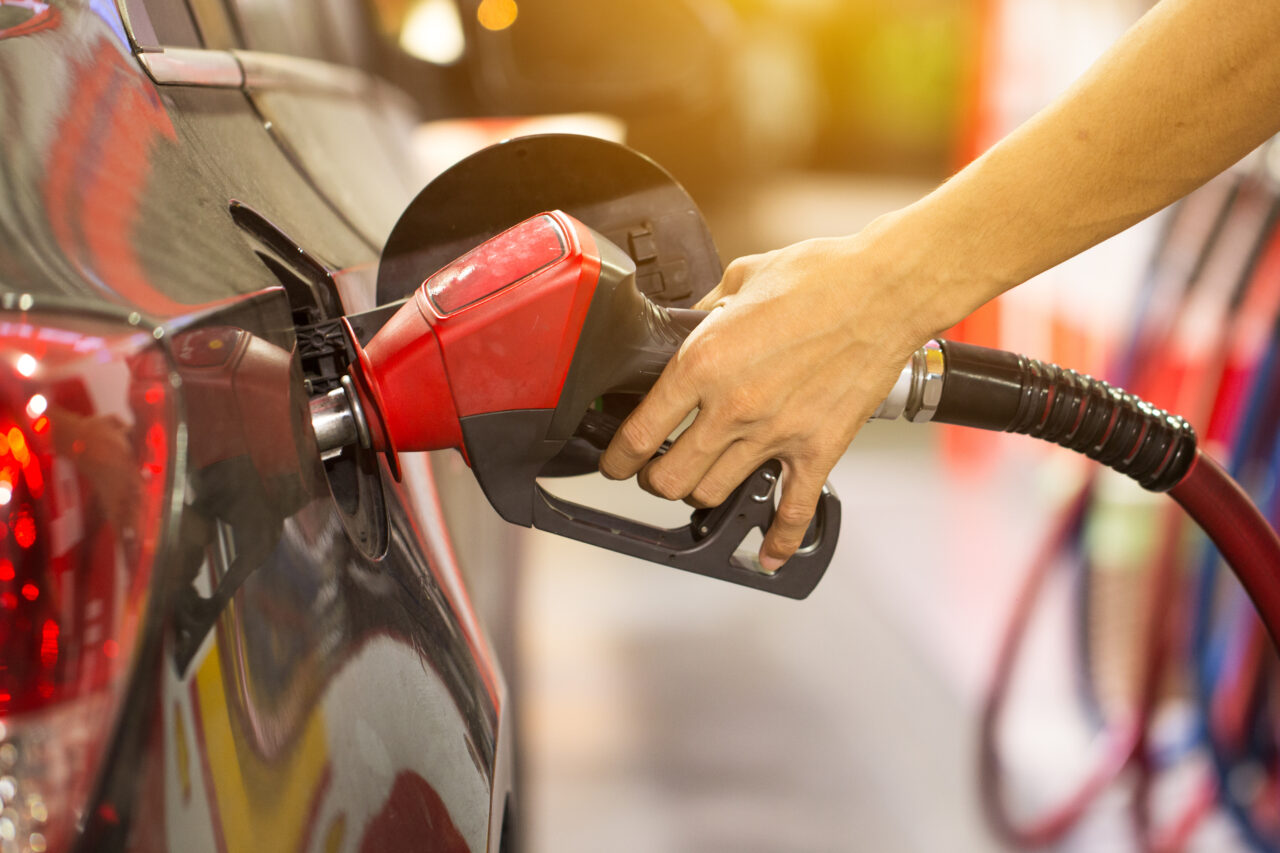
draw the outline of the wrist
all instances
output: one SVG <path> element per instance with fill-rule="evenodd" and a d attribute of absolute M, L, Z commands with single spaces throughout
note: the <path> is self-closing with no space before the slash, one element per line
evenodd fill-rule
<path fill-rule="evenodd" d="M 941 207 L 934 193 L 909 206 L 879 217 L 862 231 L 848 238 L 850 245 L 910 326 L 920 343 L 937 336 L 958 323 L 983 304 L 1018 283 L 1013 276 L 982 260 L 985 253 L 978 236 L 961 224 L 961 220 Z"/>

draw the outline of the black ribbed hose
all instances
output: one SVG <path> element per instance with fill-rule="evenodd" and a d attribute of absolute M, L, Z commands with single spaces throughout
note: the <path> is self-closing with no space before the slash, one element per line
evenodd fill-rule
<path fill-rule="evenodd" d="M 943 390 L 932 421 L 1029 435 L 1075 450 L 1134 479 L 1149 491 L 1166 492 L 1182 480 L 1196 457 L 1196 434 L 1190 423 L 1103 381 L 1021 355 L 953 341 L 939 341 L 945 360 Z"/>

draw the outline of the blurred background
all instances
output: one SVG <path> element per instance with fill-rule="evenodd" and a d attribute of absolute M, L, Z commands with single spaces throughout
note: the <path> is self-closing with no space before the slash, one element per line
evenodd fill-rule
<path fill-rule="evenodd" d="M 1156 497 L 1031 441 L 938 428 L 870 424 L 831 477 L 845 505 L 841 547 L 823 585 L 804 603 L 772 599 L 533 533 L 522 539 L 517 684 L 522 718 L 525 834 L 533 851 L 990 851 L 1036 847 L 1066 851 L 1275 849 L 1280 830 L 1274 666 L 1252 613 L 1196 532 Z M 1150 4 L 1108 0 L 374 0 L 379 26 L 403 50 L 372 58 L 432 119 L 416 131 L 424 172 L 432 174 L 492 141 L 553 129 L 625 141 L 669 169 L 702 205 L 724 260 L 815 236 L 846 234 L 922 196 L 1067 87 Z M 1277 158 L 1262 150 L 1187 200 L 982 308 L 952 336 L 1021 351 L 1104 377 L 1184 414 L 1274 512 L 1277 420 L 1274 371 L 1279 272 L 1272 244 Z M 687 520 L 634 488 L 585 477 L 564 490 L 619 512 Z"/>

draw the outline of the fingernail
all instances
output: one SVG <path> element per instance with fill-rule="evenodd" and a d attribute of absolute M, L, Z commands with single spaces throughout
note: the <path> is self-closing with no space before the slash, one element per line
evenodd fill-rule
<path fill-rule="evenodd" d="M 763 570 L 769 573 L 774 573 L 784 564 L 785 560 L 762 553 L 759 556 L 759 561 Z"/>

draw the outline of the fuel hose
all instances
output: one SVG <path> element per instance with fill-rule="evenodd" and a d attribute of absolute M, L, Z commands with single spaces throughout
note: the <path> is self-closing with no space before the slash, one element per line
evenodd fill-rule
<path fill-rule="evenodd" d="M 1021 355 L 959 342 L 936 341 L 917 351 L 876 416 L 943 423 L 1028 435 L 1072 449 L 1133 479 L 1150 492 L 1168 492 L 1201 527 L 1218 548 L 1259 611 L 1273 642 L 1280 646 L 1280 539 L 1248 496 L 1218 464 L 1198 449 L 1192 424 L 1106 382 Z"/>
<path fill-rule="evenodd" d="M 1134 328 L 1113 374 L 1125 388 L 1144 394 L 1167 381 L 1169 360 L 1192 361 L 1185 375 L 1195 387 L 1211 382 L 1206 363 L 1213 358 L 1179 359 L 1180 331 L 1188 328 L 1190 315 L 1203 312 L 1205 289 L 1224 278 L 1222 290 L 1253 290 L 1256 255 L 1267 241 L 1267 228 L 1258 229 L 1257 214 L 1240 218 L 1238 211 L 1263 189 L 1254 181 L 1227 172 L 1179 203 L 1165 224 L 1137 297 Z M 1082 538 L 1087 523 L 1081 522 L 1067 545 L 1074 559 L 1075 637 L 1078 664 L 1077 683 L 1091 723 L 1104 726 L 1106 714 L 1095 690 L 1097 682 L 1090 626 L 1094 618 L 1095 566 Z M 1206 275 L 1222 257 L 1238 266 L 1239 240 L 1227 238 L 1242 227 L 1254 235 L 1254 243 L 1234 277 Z M 1212 353 L 1226 348 L 1218 343 L 1237 326 L 1237 307 L 1228 303 L 1229 320 L 1220 324 L 1214 343 L 1200 351 Z M 1143 608 L 1161 608 L 1167 619 L 1168 604 L 1149 595 Z M 1144 575 L 1153 575 L 1165 568 L 1146 559 L 1140 569 Z M 1194 737 L 1173 752 L 1195 746 Z M 1191 397 L 1203 398 L 1199 388 L 1193 388 Z M 1185 390 L 1180 381 L 1177 396 L 1182 398 Z M 1096 486 L 1097 478 L 1090 475 L 1089 486 Z M 1178 401 L 1179 410 L 1185 412 L 1185 403 Z M 1201 411 L 1193 419 L 1208 415 Z"/>
<path fill-rule="evenodd" d="M 1259 851 L 1276 851 L 1275 834 L 1265 831 L 1250 805 L 1230 781 L 1253 752 L 1244 750 L 1248 731 L 1257 730 L 1252 716 L 1265 712 L 1265 703 L 1255 702 L 1265 670 L 1260 660 L 1240 661 L 1240 650 L 1253 646 L 1251 635 L 1259 631 L 1257 620 L 1235 599 L 1220 604 L 1218 598 L 1228 591 L 1218 589 L 1218 550 L 1206 545 L 1201 559 L 1195 591 L 1191 640 L 1197 700 L 1207 745 L 1224 806 L 1252 847 Z M 1276 478 L 1280 473 L 1280 461 L 1275 448 L 1276 399 L 1280 389 L 1280 324 L 1274 327 L 1266 353 L 1254 371 L 1246 401 L 1240 406 L 1239 424 L 1230 443 L 1235 449 L 1229 457 L 1231 475 L 1255 484 L 1252 499 L 1261 505 L 1271 504 L 1269 515 L 1276 518 Z"/>
<path fill-rule="evenodd" d="M 1199 741 L 1200 725 L 1177 737 L 1175 743 L 1155 747 L 1150 733 L 1161 683 L 1174 661 L 1164 635 L 1170 618 L 1169 594 L 1176 565 L 1166 546 L 1143 558 L 1141 569 L 1149 594 L 1144 596 L 1137 623 L 1145 652 L 1141 657 L 1140 688 L 1125 710 L 1107 712 L 1097 691 L 1092 633 L 1095 566 L 1085 542 L 1085 528 L 1098 500 L 1099 467 L 1092 467 L 1058 512 L 1027 571 L 999 645 L 993 676 L 983 701 L 980 741 L 983 747 L 980 773 L 984 801 L 992 826 L 1012 845 L 1023 847 L 1049 845 L 1068 833 L 1112 781 L 1131 770 L 1138 781 L 1131 803 L 1136 828 L 1146 840 L 1144 849 L 1177 850 L 1212 804 L 1216 786 L 1202 784 L 1177 819 L 1166 827 L 1151 827 L 1146 793 L 1160 767 L 1176 761 Z M 1065 798 L 1033 820 L 1015 821 L 1004 808 L 1000 768 L 995 748 L 996 734 L 1013 669 L 1039 595 L 1050 573 L 1061 565 L 1072 577 L 1075 679 L 1085 716 L 1107 746 L 1106 754 Z M 1114 371 L 1126 388 L 1153 386 L 1173 352 L 1175 333 L 1206 276 L 1202 274 L 1219 243 L 1244 181 L 1227 173 L 1178 204 L 1165 221 L 1138 294 L 1134 327 Z M 1162 526 L 1168 526 L 1183 514 L 1173 506 L 1174 515 L 1164 514 Z"/>
<path fill-rule="evenodd" d="M 1140 570 L 1145 591 L 1139 609 L 1129 613 L 1140 641 L 1136 693 L 1124 708 L 1105 710 L 1095 688 L 1093 591 L 1095 566 L 1083 539 L 1101 469 L 1092 468 L 1049 530 L 1047 546 L 1037 551 L 1006 626 L 982 710 L 982 798 L 993 828 L 1012 845 L 1024 847 L 1051 845 L 1072 829 L 1111 782 L 1128 772 L 1135 784 L 1128 805 L 1140 850 L 1180 851 L 1219 798 L 1246 838 L 1261 853 L 1275 850 L 1250 816 L 1241 784 L 1228 784 L 1227 776 L 1242 768 L 1239 762 L 1266 753 L 1256 747 L 1227 749 L 1225 744 L 1242 742 L 1234 733 L 1253 725 L 1261 703 L 1239 700 L 1257 695 L 1259 667 L 1243 677 L 1236 666 L 1216 689 L 1217 676 L 1206 668 L 1216 548 L 1195 592 L 1183 589 L 1187 561 L 1182 547 L 1187 515 L 1172 501 L 1159 516 L 1159 546 L 1128 566 Z M 1235 451 L 1245 401 L 1268 391 L 1252 387 L 1280 294 L 1274 190 L 1254 177 L 1227 174 L 1180 203 L 1166 223 L 1139 292 L 1136 325 L 1114 372 L 1126 389 L 1156 392 L 1208 429 L 1199 441 L 1224 453 L 1233 477 L 1240 476 L 1241 454 Z M 1031 612 L 1050 571 L 1068 567 L 1073 584 L 1076 679 L 1086 716 L 1107 746 L 1106 755 L 1062 800 L 1032 819 L 1014 820 L 1005 802 L 995 736 L 1019 648 L 1025 640 Z M 1186 645 L 1194 651 L 1199 714 L 1175 731 L 1155 728 L 1163 690 L 1178 674 L 1178 652 Z M 1200 770 L 1194 789 L 1172 813 L 1166 800 L 1160 805 L 1167 821 L 1156 826 L 1152 797 L 1158 775 L 1204 746 L 1212 754 L 1212 766 Z M 1237 619 L 1230 619 L 1232 636 L 1256 629 L 1263 647 L 1267 637 L 1261 623 L 1236 605 Z M 1210 704 L 1248 709 L 1243 716 L 1210 709 Z M 1196 615 L 1191 632 L 1183 613 L 1185 597 Z M 1223 659 L 1222 643 L 1214 644 L 1214 661 Z M 1205 323 L 1208 316 L 1221 316 L 1221 322 Z M 1215 328 L 1207 342 L 1205 325 Z"/>
<path fill-rule="evenodd" d="M 1167 492 L 1204 531 L 1218 549 L 1255 606 L 1273 643 L 1280 648 L 1280 538 L 1237 482 L 1198 447 L 1192 424 L 1104 381 L 1017 354 L 941 339 L 917 351 L 874 417 L 936 422 L 1028 435 L 1072 449 L 1127 476 L 1152 492 Z M 1122 724 L 1113 732 L 1105 761 L 1064 808 L 1029 827 L 1014 826 L 1001 802 L 990 749 L 984 749 L 983 770 L 986 806 L 1002 835 L 1028 847 L 1050 843 L 1075 821 L 1111 778 L 1142 749 L 1143 735 Z M 1039 564 L 1036 578 L 1041 579 L 1052 559 L 1078 525 L 1087 496 L 1081 496 L 1080 505 L 1068 511 Z M 1209 802 L 1213 793 L 1210 787 L 1200 799 Z M 1011 667 L 1011 661 L 1000 661 L 1001 672 Z M 984 730 L 994 726 L 994 719 L 984 719 Z M 1185 835 L 1177 826 L 1172 835 Z"/>

